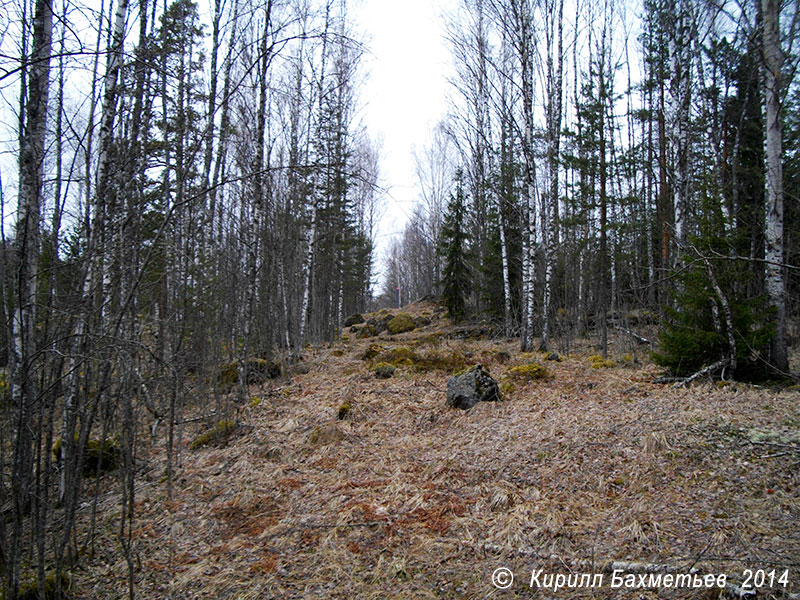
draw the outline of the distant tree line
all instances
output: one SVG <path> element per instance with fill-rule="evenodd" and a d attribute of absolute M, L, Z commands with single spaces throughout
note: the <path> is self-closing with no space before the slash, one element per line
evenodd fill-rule
<path fill-rule="evenodd" d="M 737 3 L 647 0 L 633 6 L 613 0 L 578 0 L 568 15 L 563 0 L 462 0 L 449 25 L 455 67 L 452 111 L 433 134 L 419 159 L 419 182 L 424 193 L 402 237 L 389 249 L 386 288 L 403 288 L 411 299 L 453 288 L 446 271 L 455 237 L 441 223 L 464 209 L 466 269 L 458 272 L 472 284 L 464 291 L 466 313 L 494 320 L 505 335 L 520 335 L 522 349 L 551 348 L 555 336 L 566 347 L 572 338 L 592 332 L 606 354 L 609 327 L 628 329 L 626 318 L 648 316 L 662 329 L 657 359 L 680 375 L 721 360 L 718 368 L 743 375 L 788 373 L 788 322 L 800 316 L 800 209 L 798 204 L 800 91 L 794 76 L 798 66 L 798 3 L 760 0 Z"/>

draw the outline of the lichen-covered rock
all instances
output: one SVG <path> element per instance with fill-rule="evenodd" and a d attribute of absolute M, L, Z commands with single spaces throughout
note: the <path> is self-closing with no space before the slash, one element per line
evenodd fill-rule
<path fill-rule="evenodd" d="M 382 379 L 386 379 L 391 378 L 397 368 L 394 365 L 382 362 L 376 365 L 373 369 L 376 378 Z"/>
<path fill-rule="evenodd" d="M 424 316 L 420 316 L 415 319 L 415 323 L 417 328 L 424 327 L 430 325 L 432 321 L 429 317 L 422 315 Z"/>
<path fill-rule="evenodd" d="M 282 364 L 277 360 L 272 360 L 268 361 L 263 358 L 248 358 L 245 365 L 247 376 L 246 384 L 251 385 L 255 385 L 263 383 L 267 379 L 273 379 L 279 377 L 282 372 Z M 234 361 L 222 367 L 217 375 L 217 381 L 224 388 L 232 388 L 239 382 L 239 361 Z"/>
<path fill-rule="evenodd" d="M 371 360 L 383 352 L 383 348 L 376 344 L 370 344 L 370 346 L 363 352 L 361 356 L 362 360 L 366 361 Z"/>
<path fill-rule="evenodd" d="M 447 384 L 446 394 L 448 406 L 468 410 L 480 401 L 497 401 L 501 399 L 497 383 L 480 365 L 476 366 L 464 373 L 450 377 Z"/>
<path fill-rule="evenodd" d="M 417 326 L 413 318 L 404 313 L 400 313 L 386 323 L 388 331 L 393 335 L 410 331 L 416 328 Z"/>
<path fill-rule="evenodd" d="M 366 322 L 366 326 L 369 326 L 374 333 L 375 336 L 387 330 L 387 324 L 395 317 L 390 313 L 380 313 L 377 315 L 369 318 Z"/>
<path fill-rule="evenodd" d="M 357 339 L 362 339 L 375 336 L 379 333 L 374 326 L 369 324 L 367 324 L 357 330 L 357 336 L 356 334 Z"/>
<path fill-rule="evenodd" d="M 347 317 L 344 321 L 343 324 L 344 327 L 349 327 L 366 322 L 362 314 L 357 313 Z"/>

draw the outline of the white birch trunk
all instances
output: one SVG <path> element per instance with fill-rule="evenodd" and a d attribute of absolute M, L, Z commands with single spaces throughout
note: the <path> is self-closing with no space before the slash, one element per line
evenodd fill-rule
<path fill-rule="evenodd" d="M 677 266 L 685 244 L 686 232 L 686 215 L 688 208 L 689 182 L 689 124 L 691 104 L 692 44 L 692 28 L 690 8 L 687 3 L 679 0 L 676 9 L 677 13 L 674 34 L 669 41 L 669 53 L 672 78 L 670 85 L 670 137 L 674 148 L 675 164 L 673 193 L 674 201 L 674 236 L 675 252 L 673 256 L 673 266 Z"/>
<path fill-rule="evenodd" d="M 766 189 L 766 226 L 765 231 L 766 289 L 769 300 L 774 309 L 775 335 L 772 342 L 772 364 L 785 373 L 788 369 L 788 360 L 786 338 L 786 313 L 785 298 L 783 220 L 784 216 L 782 174 L 782 125 L 781 102 L 782 86 L 781 73 L 784 57 L 781 47 L 779 23 L 780 0 L 762 0 L 763 32 L 765 129 Z"/>
<path fill-rule="evenodd" d="M 78 350 L 84 343 L 88 317 L 94 306 L 92 296 L 94 285 L 101 285 L 96 297 L 102 316 L 102 304 L 105 300 L 105 290 L 108 283 L 108 270 L 102 266 L 106 261 L 101 258 L 107 249 L 102 248 L 105 224 L 105 203 L 113 129 L 117 98 L 116 89 L 122 58 L 125 19 L 127 14 L 128 0 L 122 0 L 117 8 L 106 66 L 99 146 L 99 158 L 96 179 L 95 194 L 91 201 L 93 218 L 88 243 L 88 254 L 91 262 L 85 273 L 82 287 L 83 303 L 77 318 L 73 337 L 75 341 L 68 364 L 68 378 L 61 432 L 61 468 L 59 483 L 59 501 L 64 503 L 66 494 L 71 485 L 69 480 L 72 455 L 76 450 L 72 441 L 77 419 L 77 398 L 80 376 L 78 355 L 84 354 Z"/>

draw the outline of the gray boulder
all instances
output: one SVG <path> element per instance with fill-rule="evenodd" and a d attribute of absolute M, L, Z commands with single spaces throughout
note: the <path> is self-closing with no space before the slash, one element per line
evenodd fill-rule
<path fill-rule="evenodd" d="M 357 313 L 347 317 L 344 321 L 343 324 L 344 327 L 349 327 L 361 324 L 365 322 L 363 315 Z"/>
<path fill-rule="evenodd" d="M 461 374 L 450 377 L 448 381 L 446 390 L 447 406 L 467 410 L 471 408 L 480 401 L 500 401 L 499 389 L 495 380 L 485 371 L 481 365 L 477 365 L 468 371 Z"/>

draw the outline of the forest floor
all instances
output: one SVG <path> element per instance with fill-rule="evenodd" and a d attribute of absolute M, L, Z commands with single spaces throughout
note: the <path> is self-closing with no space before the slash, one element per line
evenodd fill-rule
<path fill-rule="evenodd" d="M 800 390 L 702 382 L 685 389 L 653 383 L 660 371 L 648 360 L 648 349 L 619 339 L 610 348 L 614 366 L 594 369 L 588 357 L 597 352 L 588 341 L 575 345 L 558 362 L 519 353 L 518 340 L 449 339 L 447 324 L 424 302 L 403 310 L 433 318 L 431 324 L 407 333 L 347 341 L 305 352 L 309 372 L 251 387 L 252 400 L 236 412 L 238 423 L 224 444 L 189 450 L 187 442 L 202 429 L 201 423 L 188 424 L 170 499 L 166 497 L 164 444 L 158 440 L 142 461 L 133 534 L 137 597 L 150 599 L 391 598 L 719 598 L 731 590 L 646 585 L 612 587 L 612 569 L 636 574 L 649 562 L 668 574 L 726 575 L 728 583 L 740 585 L 751 569 L 762 586 L 759 598 L 782 597 L 800 593 Z M 482 402 L 467 412 L 445 406 L 446 371 L 401 367 L 388 379 L 377 379 L 362 356 L 372 343 L 384 350 L 404 346 L 421 354 L 434 350 L 483 364 L 498 381 L 506 381 L 509 368 L 536 360 L 550 372 L 550 378 L 518 382 L 501 402 Z M 101 495 L 94 560 L 72 575 L 77 598 L 125 598 L 126 567 L 118 541 L 119 496 L 111 492 Z M 603 586 L 552 590 L 556 575 L 602 573 Z M 507 584 L 500 567 L 511 570 L 515 581 L 505 590 L 492 583 Z"/>

